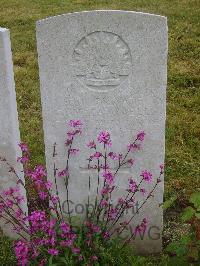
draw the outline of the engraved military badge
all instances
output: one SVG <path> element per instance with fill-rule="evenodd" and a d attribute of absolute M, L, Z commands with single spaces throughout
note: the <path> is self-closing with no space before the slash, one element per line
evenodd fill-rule
<path fill-rule="evenodd" d="M 74 50 L 73 57 L 75 65 L 75 72 L 78 79 L 87 86 L 91 88 L 102 90 L 106 90 L 110 87 L 114 87 L 118 86 L 127 78 L 130 73 L 132 65 L 131 55 L 130 50 L 128 46 L 121 37 L 116 34 L 109 32 L 101 31 L 97 31 L 89 34 L 81 39 L 76 46 Z"/>

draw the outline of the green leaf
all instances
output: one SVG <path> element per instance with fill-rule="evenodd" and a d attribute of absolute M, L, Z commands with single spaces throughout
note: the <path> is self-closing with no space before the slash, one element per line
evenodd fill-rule
<path fill-rule="evenodd" d="M 166 251 L 171 253 L 176 254 L 176 250 L 179 245 L 179 243 L 178 242 L 174 242 L 170 243 L 168 246 L 167 244 Z"/>
<path fill-rule="evenodd" d="M 180 243 L 183 245 L 188 245 L 192 240 L 192 235 L 188 235 L 190 234 L 184 236 L 180 239 Z"/>
<path fill-rule="evenodd" d="M 181 219 L 184 223 L 185 222 L 191 219 L 195 213 L 195 211 L 192 207 L 188 206 L 190 207 L 185 208 L 182 215 Z"/>
<path fill-rule="evenodd" d="M 165 210 L 171 207 L 176 200 L 177 200 L 177 196 L 172 196 L 172 197 L 165 201 L 163 205 L 163 209 Z"/>
<path fill-rule="evenodd" d="M 184 245 L 178 242 L 174 242 L 172 243 L 171 243 L 167 246 L 166 251 L 172 253 L 172 254 L 176 254 L 179 258 L 179 256 L 184 256 L 186 254 L 187 250 L 187 245 Z"/>
<path fill-rule="evenodd" d="M 53 266 L 52 265 L 53 256 L 50 256 L 48 263 L 49 266 Z"/>
<path fill-rule="evenodd" d="M 182 245 L 180 246 L 176 249 L 176 253 L 178 257 L 185 256 L 187 253 L 187 246 Z"/>
<path fill-rule="evenodd" d="M 64 265 L 68 265 L 68 264 L 65 258 L 61 257 L 59 257 L 59 261 L 64 263 Z"/>
<path fill-rule="evenodd" d="M 193 203 L 195 208 L 200 208 L 200 192 L 196 192 L 192 194 L 189 201 L 191 203 Z"/>

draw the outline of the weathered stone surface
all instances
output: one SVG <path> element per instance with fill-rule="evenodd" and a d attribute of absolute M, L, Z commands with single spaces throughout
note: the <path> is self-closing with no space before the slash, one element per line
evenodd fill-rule
<path fill-rule="evenodd" d="M 113 151 L 122 153 L 126 151 L 127 145 L 138 131 L 144 130 L 147 134 L 143 149 L 135 154 L 136 167 L 123 169 L 117 179 L 118 191 L 115 197 L 123 194 L 127 186 L 129 176 L 139 177 L 141 170 L 147 169 L 153 172 L 155 182 L 159 172 L 159 164 L 164 161 L 166 84 L 167 74 L 167 22 L 165 17 L 150 14 L 122 11 L 94 11 L 62 15 L 42 20 L 37 22 L 37 42 L 39 61 L 42 101 L 46 154 L 46 160 L 49 178 L 53 179 L 53 143 L 57 143 L 58 154 L 56 162 L 59 169 L 64 169 L 66 162 L 66 149 L 63 144 L 66 137 L 66 121 L 72 119 L 81 119 L 84 124 L 84 134 L 75 144 L 82 151 L 71 163 L 70 192 L 71 206 L 73 210 L 78 203 L 86 204 L 88 193 L 88 179 L 87 162 L 88 150 L 85 144 L 90 140 L 94 139 L 100 130 L 107 130 L 112 133 Z M 161 236 L 163 220 L 162 210 L 159 206 L 163 200 L 163 182 L 152 199 L 136 217 L 135 224 L 139 223 L 144 216 L 149 218 L 150 222 L 149 232 L 143 240 L 136 240 L 136 247 L 141 253 L 161 251 Z M 63 201 L 67 198 L 63 180 L 58 180 L 59 193 Z M 94 200 L 97 177 L 91 172 L 92 183 L 91 194 Z M 141 195 L 138 200 L 140 205 L 144 199 Z"/>
<path fill-rule="evenodd" d="M 0 157 L 6 158 L 8 163 L 14 167 L 19 177 L 23 179 L 22 167 L 16 161 L 17 157 L 21 155 L 18 145 L 20 142 L 20 137 L 18 119 L 16 100 L 14 79 L 13 70 L 12 55 L 11 51 L 10 38 L 9 30 L 4 28 L 0 28 Z M 0 192 L 10 187 L 16 186 L 17 179 L 13 173 L 9 173 L 9 167 L 6 167 L 5 163 L 0 161 Z M 9 226 L 4 224 L 4 220 L 1 220 L 0 223 L 2 230 L 3 228 L 4 233 L 12 237 L 15 236 L 14 235 Z M 21 207 L 26 211 L 26 203 Z M 21 192 L 25 195 L 24 190 Z"/>

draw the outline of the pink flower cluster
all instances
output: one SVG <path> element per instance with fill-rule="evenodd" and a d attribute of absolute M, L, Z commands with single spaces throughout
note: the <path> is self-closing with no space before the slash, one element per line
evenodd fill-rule
<path fill-rule="evenodd" d="M 81 121 L 79 120 L 70 120 L 69 125 L 71 128 L 67 133 L 67 138 L 65 142 L 66 147 L 67 146 L 71 146 L 72 143 L 75 136 L 80 135 L 82 132 L 82 125 L 83 125 Z M 70 147 L 70 154 L 76 155 L 79 150 L 77 149 L 71 149 Z"/>
<path fill-rule="evenodd" d="M 117 161 L 121 160 L 122 158 L 122 154 L 117 154 L 113 152 L 109 152 L 108 155 L 112 160 Z"/>
<path fill-rule="evenodd" d="M 10 209 L 20 222 L 21 218 L 23 222 L 23 218 L 22 216 L 23 212 L 20 207 L 21 205 L 25 200 L 24 196 L 21 195 L 19 186 L 16 187 L 10 188 L 6 190 L 4 190 L 0 196 L 0 215 L 6 214 L 9 209 Z M 18 228 L 14 227 L 14 231 L 15 230 Z"/>
<path fill-rule="evenodd" d="M 133 232 L 134 236 L 135 235 L 138 233 L 145 233 L 147 228 L 148 223 L 147 218 L 144 218 L 140 225 L 136 226 L 135 230 Z"/>
<path fill-rule="evenodd" d="M 107 170 L 108 171 L 103 172 L 102 176 L 104 177 L 105 183 L 106 184 L 109 186 L 113 185 L 114 183 L 114 176 L 111 171 Z"/>
<path fill-rule="evenodd" d="M 19 162 L 24 165 L 26 165 L 29 161 L 29 155 L 30 157 L 28 146 L 24 143 L 20 143 L 19 146 L 22 152 L 22 157 L 18 157 L 17 160 Z"/>
<path fill-rule="evenodd" d="M 143 171 L 142 171 L 141 175 L 145 181 L 150 182 L 152 181 L 152 175 L 149 171 L 145 170 Z"/>
<path fill-rule="evenodd" d="M 119 169 L 125 165 L 129 167 L 135 165 L 135 160 L 130 157 L 130 153 L 134 151 L 140 150 L 145 137 L 144 131 L 140 131 L 133 142 L 129 143 L 125 155 L 110 150 L 112 145 L 111 136 L 108 131 L 101 131 L 97 137 L 97 141 L 92 140 L 87 145 L 92 153 L 88 158 L 89 168 L 97 170 L 97 181 L 95 207 L 91 214 L 88 210 L 86 221 L 78 227 L 72 226 L 70 214 L 68 218 L 64 220 L 56 180 L 57 177 L 64 178 L 67 192 L 67 203 L 69 203 L 68 192 L 68 180 L 70 175 L 69 162 L 72 156 L 78 153 L 79 149 L 73 147 L 75 137 L 82 135 L 82 129 L 83 123 L 79 120 L 70 120 L 69 125 L 70 129 L 67 133 L 67 137 L 65 143 L 67 151 L 66 156 L 66 168 L 62 170 L 58 170 L 54 164 L 54 172 L 55 186 L 48 180 L 46 170 L 42 165 L 38 165 L 33 169 L 28 169 L 30 152 L 25 143 L 18 144 L 22 151 L 22 156 L 17 160 L 22 163 L 24 167 L 24 171 L 30 187 L 34 192 L 36 198 L 32 199 L 33 205 L 29 215 L 23 212 L 20 206 L 24 199 L 20 194 L 19 186 L 15 188 L 10 188 L 0 195 L 0 215 L 9 221 L 14 216 L 13 228 L 20 236 L 22 239 L 15 241 L 14 249 L 18 264 L 22 266 L 27 266 L 34 261 L 38 265 L 43 266 L 47 265 L 49 257 L 57 258 L 66 254 L 78 265 L 85 262 L 88 266 L 100 262 L 98 251 L 99 246 L 103 246 L 111 237 L 116 232 L 121 233 L 129 224 L 133 217 L 128 221 L 123 219 L 123 215 L 126 210 L 134 207 L 138 193 L 147 196 L 144 203 L 152 196 L 156 187 L 161 181 L 161 176 L 164 171 L 164 165 L 160 165 L 160 174 L 153 189 L 148 193 L 147 183 L 142 187 L 143 182 L 151 183 L 154 177 L 151 172 L 147 170 L 142 171 L 139 178 L 134 177 L 129 177 L 127 184 L 126 195 L 118 198 L 116 207 L 113 202 L 113 192 L 118 189 L 117 174 L 120 174 Z M 132 232 L 132 237 L 138 233 L 145 232 L 148 223 L 145 217 L 141 222 Z M 91 187 L 89 176 L 88 185 L 89 191 Z M 90 190 L 88 194 L 88 203 L 90 202 Z M 53 156 L 57 155 L 55 148 L 55 143 Z M 28 235 L 27 240 L 23 235 Z"/>
<path fill-rule="evenodd" d="M 17 264 L 23 266 L 24 266 L 28 265 L 29 259 L 28 261 L 30 247 L 29 246 L 28 244 L 23 241 L 19 240 L 20 241 L 16 241 L 14 248 L 15 255 L 19 263 Z"/>
<path fill-rule="evenodd" d="M 97 138 L 99 143 L 103 143 L 106 147 L 106 145 L 110 147 L 112 144 L 110 136 L 110 133 L 106 131 L 103 131 L 99 133 L 98 138 Z"/>
<path fill-rule="evenodd" d="M 35 258 L 40 258 L 40 250 L 46 250 L 47 253 L 56 257 L 59 253 L 63 253 L 68 247 L 70 251 L 71 249 L 72 254 L 79 255 L 81 251 L 76 245 L 75 242 L 77 238 L 76 234 L 72 229 L 70 225 L 64 221 L 59 221 L 56 219 L 49 219 L 44 211 L 33 211 L 27 218 L 29 222 L 29 231 L 32 239 L 28 241 L 22 241 L 20 240 L 15 242 L 15 254 L 19 265 L 28 265 L 32 258 L 37 259 Z"/>
<path fill-rule="evenodd" d="M 47 199 L 50 194 L 51 190 L 53 185 L 51 181 L 46 181 L 47 174 L 46 169 L 41 165 L 37 165 L 33 170 L 27 169 L 26 170 L 26 176 L 30 178 L 32 182 L 32 186 L 35 191 L 36 189 L 39 199 L 43 200 Z"/>
<path fill-rule="evenodd" d="M 137 185 L 135 181 L 131 178 L 129 178 L 129 187 L 128 191 L 132 193 L 136 192 L 137 190 Z"/>

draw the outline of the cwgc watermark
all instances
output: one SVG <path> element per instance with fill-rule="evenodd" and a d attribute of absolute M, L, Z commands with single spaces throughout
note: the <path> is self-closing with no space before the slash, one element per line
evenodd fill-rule
<path fill-rule="evenodd" d="M 89 204 L 84 204 L 80 203 L 76 204 L 72 201 L 70 199 L 67 203 L 67 200 L 65 200 L 62 204 L 62 210 L 63 214 L 68 215 L 68 214 L 73 215 L 82 215 L 87 213 L 87 212 L 91 213 L 94 211 L 95 207 L 95 205 L 91 203 Z M 139 207 L 139 202 L 137 201 L 131 208 L 127 209 L 126 209 L 122 215 L 133 214 L 138 213 Z M 69 212 L 68 209 L 68 204 L 69 202 Z M 113 207 L 117 207 L 119 205 L 117 205 Z"/>
<path fill-rule="evenodd" d="M 154 226 L 152 225 L 147 227 L 145 231 L 137 231 L 134 235 L 133 232 L 135 228 L 133 225 L 127 225 L 125 229 L 122 234 L 117 233 L 116 231 L 117 237 L 118 237 L 123 240 L 124 240 L 128 239 L 132 234 L 132 240 L 140 239 L 141 240 L 147 239 L 154 240 L 159 240 L 162 236 L 162 230 L 158 226 Z M 72 201 L 70 199 L 67 203 L 67 200 L 62 203 L 62 208 L 63 214 L 68 215 L 68 214 L 76 216 L 77 215 L 83 215 L 87 213 L 87 212 L 91 213 L 95 210 L 95 205 L 91 203 L 89 204 L 84 204 L 80 203 L 76 204 Z M 122 217 L 127 214 L 132 215 L 139 213 L 139 209 L 140 205 L 138 201 L 132 206 L 132 207 L 124 211 L 124 213 L 120 216 Z M 68 203 L 69 205 L 69 213 L 68 210 Z"/>
<path fill-rule="evenodd" d="M 158 240 L 162 237 L 162 233 L 161 229 L 157 226 L 151 226 L 147 227 L 145 231 L 137 231 L 137 232 L 133 234 L 135 227 L 131 225 L 129 225 L 123 233 L 124 234 L 117 234 L 117 235 L 121 240 L 125 240 L 129 238 L 130 238 L 130 234 L 132 236 L 131 239 L 134 240 L 138 239 L 142 240 L 147 239 L 154 240 Z"/>

